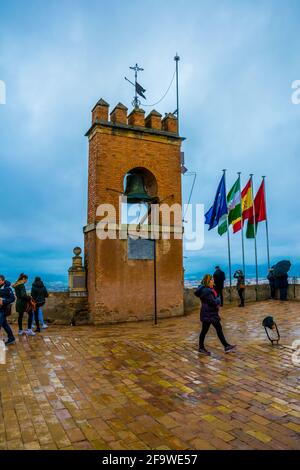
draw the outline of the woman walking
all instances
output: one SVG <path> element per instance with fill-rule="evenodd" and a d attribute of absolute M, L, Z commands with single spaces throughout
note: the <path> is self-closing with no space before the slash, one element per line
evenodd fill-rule
<path fill-rule="evenodd" d="M 245 277 L 242 270 L 237 270 L 234 274 L 234 278 L 238 279 L 237 280 L 237 288 L 238 294 L 240 298 L 240 303 L 239 307 L 244 307 L 245 305 L 245 296 L 244 298 L 245 292 Z"/>
<path fill-rule="evenodd" d="M 221 324 L 221 319 L 219 315 L 220 300 L 217 296 L 217 294 L 214 288 L 214 283 L 213 276 L 206 274 L 203 279 L 201 284 L 196 291 L 195 295 L 200 298 L 201 302 L 200 319 L 202 323 L 202 329 L 199 336 L 199 353 L 209 356 L 212 354 L 204 347 L 204 341 L 207 333 L 212 324 L 216 330 L 219 339 L 224 347 L 225 353 L 229 353 L 237 347 L 229 344 L 225 339 Z"/>
<path fill-rule="evenodd" d="M 36 304 L 34 314 L 36 326 L 36 332 L 40 332 L 40 325 L 43 329 L 48 327 L 45 323 L 43 318 L 42 307 L 45 303 L 46 299 L 48 296 L 48 292 L 42 281 L 40 277 L 36 277 L 32 285 L 31 294 L 32 297 Z"/>
<path fill-rule="evenodd" d="M 32 324 L 33 312 L 31 306 L 29 305 L 32 299 L 26 292 L 25 285 L 28 280 L 28 276 L 22 272 L 19 277 L 17 281 L 12 285 L 15 290 L 16 298 L 17 298 L 16 305 L 16 310 L 18 313 L 18 317 L 19 335 L 26 334 L 29 336 L 35 336 L 35 334 L 32 330 Z M 23 316 L 26 311 L 28 314 L 28 326 L 27 330 L 23 330 Z"/>

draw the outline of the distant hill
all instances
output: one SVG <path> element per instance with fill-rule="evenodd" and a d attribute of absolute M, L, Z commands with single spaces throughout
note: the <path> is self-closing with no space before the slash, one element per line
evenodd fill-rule
<path fill-rule="evenodd" d="M 184 265 L 185 271 L 184 276 L 186 284 L 193 283 L 202 279 L 203 275 L 207 273 L 213 273 L 217 261 L 211 261 L 203 260 L 196 257 L 184 258 Z M 28 272 L 29 278 L 27 286 L 30 288 L 33 281 L 36 276 L 40 276 L 43 280 L 45 284 L 50 291 L 65 291 L 68 287 L 68 277 L 67 273 L 57 274 L 42 273 Z M 3 272 L 9 281 L 14 282 L 20 273 L 16 273 L 14 269 L 5 269 Z M 250 283 L 252 279 L 255 279 L 256 274 L 254 265 L 248 265 L 246 268 L 246 277 Z M 292 265 L 289 275 L 290 277 L 295 276 L 300 278 L 300 262 Z M 259 277 L 261 280 L 266 278 L 268 270 L 266 264 L 259 264 Z M 228 267 L 225 263 L 220 266 L 225 272 L 227 280 L 229 276 Z M 232 264 L 232 275 L 235 270 L 241 268 L 240 264 Z M 2 268 L 4 267 L 0 267 L 0 273 Z"/>

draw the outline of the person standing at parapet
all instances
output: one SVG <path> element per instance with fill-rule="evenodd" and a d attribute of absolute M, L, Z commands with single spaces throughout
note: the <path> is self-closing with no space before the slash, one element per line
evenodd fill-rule
<path fill-rule="evenodd" d="M 214 283 L 213 276 L 206 274 L 203 279 L 201 284 L 195 292 L 195 295 L 200 298 L 201 302 L 200 319 L 202 323 L 202 329 L 199 338 L 199 353 L 209 356 L 212 354 L 204 347 L 204 341 L 207 333 L 212 324 L 216 330 L 219 339 L 224 347 L 225 353 L 229 353 L 237 347 L 229 344 L 225 339 L 221 324 L 221 319 L 219 315 L 219 309 L 220 301 L 214 288 Z"/>
<path fill-rule="evenodd" d="M 239 307 L 244 307 L 245 305 L 245 277 L 242 270 L 236 270 L 233 277 L 237 279 L 237 288 L 238 294 L 240 298 L 240 302 Z"/>
<path fill-rule="evenodd" d="M 215 289 L 220 299 L 220 306 L 223 306 L 223 293 L 225 278 L 226 280 L 225 273 L 219 268 L 221 267 L 217 266 L 215 268 L 214 276 L 213 274 Z"/>
<path fill-rule="evenodd" d="M 35 334 L 32 330 L 32 323 L 33 315 L 32 306 L 27 304 L 31 303 L 31 298 L 26 292 L 25 285 L 28 280 L 28 276 L 22 272 L 19 277 L 17 281 L 13 285 L 15 291 L 17 299 L 16 304 L 16 310 L 18 314 L 19 335 L 25 334 L 29 336 L 35 336 Z M 28 326 L 27 330 L 23 330 L 23 316 L 26 311 L 28 314 Z"/>
<path fill-rule="evenodd" d="M 31 295 L 33 299 L 36 303 L 34 315 L 35 316 L 36 332 L 40 332 L 40 325 L 43 329 L 48 327 L 44 322 L 43 316 L 42 309 L 48 296 L 48 292 L 43 282 L 40 277 L 36 277 L 32 285 L 31 291 Z"/>
<path fill-rule="evenodd" d="M 274 269 L 270 267 L 267 278 L 269 282 L 270 289 L 271 299 L 275 299 L 276 295 L 276 289 L 275 282 Z"/>
<path fill-rule="evenodd" d="M 0 275 L 0 329 L 2 327 L 9 337 L 5 343 L 6 345 L 15 344 L 15 339 L 12 331 L 7 321 L 6 315 L 8 306 L 14 302 L 15 298 L 12 290 L 10 286 L 12 284 L 8 281 L 7 281 L 3 275 Z"/>

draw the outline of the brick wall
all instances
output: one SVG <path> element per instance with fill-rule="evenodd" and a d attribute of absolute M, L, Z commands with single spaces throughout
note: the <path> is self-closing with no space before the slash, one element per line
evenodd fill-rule
<path fill-rule="evenodd" d="M 157 120 L 161 118 L 158 113 L 152 112 L 156 119 L 145 119 L 143 110 L 132 111 L 126 121 L 126 109 L 120 102 L 111 115 L 111 121 L 98 119 L 94 112 L 92 126 L 88 133 L 89 145 L 88 225 L 99 221 L 96 211 L 99 204 L 111 204 L 116 210 L 117 222 L 120 222 L 119 205 L 120 193 L 124 191 L 124 177 L 133 168 L 144 168 L 155 177 L 157 185 L 157 194 L 161 200 L 173 195 L 167 202 L 171 204 L 181 204 L 181 170 L 180 151 L 182 139 L 177 135 L 177 119 L 169 113 L 159 126 Z M 127 260 L 127 240 L 99 240 L 93 230 L 85 233 L 85 264 L 87 271 L 87 280 L 89 307 L 93 320 L 96 324 L 111 321 L 126 321 L 152 318 L 154 306 L 154 266 L 152 260 Z M 183 315 L 183 289 L 182 240 L 157 240 L 157 264 L 158 314 L 163 316 Z M 117 120 L 115 115 L 118 110 L 120 115 Z"/>

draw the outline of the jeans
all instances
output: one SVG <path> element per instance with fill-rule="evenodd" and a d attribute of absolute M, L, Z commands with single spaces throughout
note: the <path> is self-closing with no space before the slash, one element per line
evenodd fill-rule
<path fill-rule="evenodd" d="M 38 307 L 38 317 L 40 326 L 43 327 L 44 323 L 44 321 L 42 309 L 41 307 Z M 34 321 L 33 319 L 32 328 L 34 325 Z M 36 325 L 36 322 L 35 323 Z"/>
<path fill-rule="evenodd" d="M 23 325 L 22 327 L 23 321 L 23 316 L 25 312 L 18 312 L 18 324 L 20 332 L 22 329 L 23 331 Z M 28 314 L 28 325 L 27 323 L 28 330 L 30 330 L 32 325 L 33 313 L 31 310 Z"/>
<path fill-rule="evenodd" d="M 2 327 L 6 333 L 8 337 L 8 340 L 13 340 L 15 339 L 12 331 L 7 321 L 7 319 L 4 312 L 0 312 L 0 328 Z"/>
<path fill-rule="evenodd" d="M 34 315 L 35 322 L 37 330 L 40 330 L 39 315 L 39 306 L 40 305 L 36 304 L 36 307 L 33 313 Z"/>
<path fill-rule="evenodd" d="M 226 340 L 223 333 L 222 327 L 220 321 L 212 323 L 210 322 L 202 322 L 202 329 L 199 336 L 199 349 L 204 349 L 204 343 L 205 337 L 211 325 L 213 325 L 216 330 L 218 337 L 220 341 L 224 347 L 229 346 L 229 344 Z"/>

